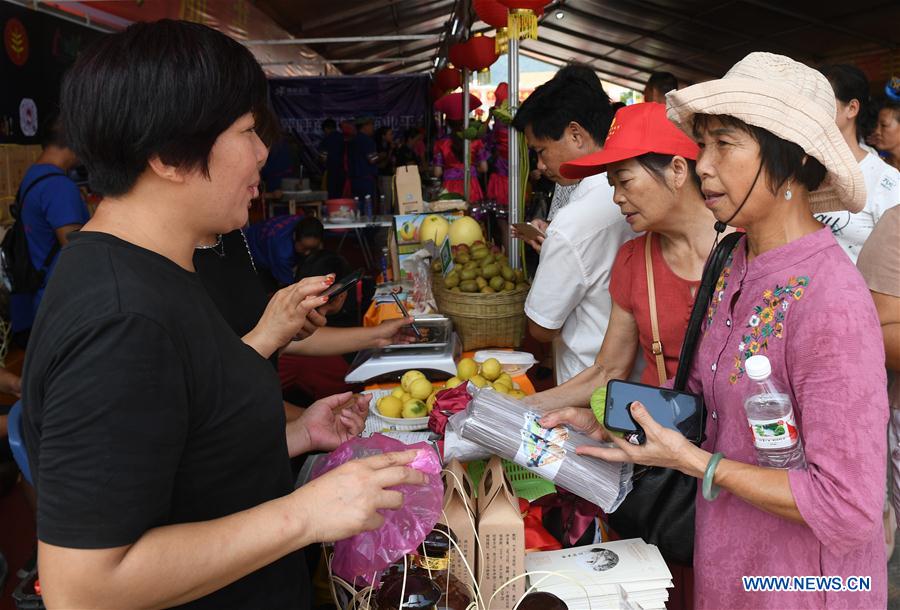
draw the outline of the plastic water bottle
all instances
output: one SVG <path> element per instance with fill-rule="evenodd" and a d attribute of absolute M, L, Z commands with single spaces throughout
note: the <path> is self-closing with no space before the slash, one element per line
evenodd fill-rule
<path fill-rule="evenodd" d="M 758 355 L 747 358 L 745 365 L 748 376 L 754 383 L 744 404 L 755 445 L 760 466 L 784 469 L 807 469 L 805 455 L 789 396 L 777 388 L 770 378 L 771 374 L 771 364 L 766 356 Z"/>
<path fill-rule="evenodd" d="M 364 215 L 368 218 L 373 218 L 373 202 L 371 194 L 366 194 L 364 200 Z"/>

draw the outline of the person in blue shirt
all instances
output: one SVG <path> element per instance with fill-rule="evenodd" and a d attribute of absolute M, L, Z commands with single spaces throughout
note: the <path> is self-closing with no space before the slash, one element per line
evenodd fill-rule
<path fill-rule="evenodd" d="M 34 293 L 16 293 L 12 295 L 10 304 L 13 338 L 15 342 L 24 347 L 37 312 L 43 293 L 57 260 L 59 248 L 67 244 L 69 234 L 81 228 L 89 219 L 89 212 L 76 184 L 66 174 L 79 163 L 76 155 L 65 142 L 61 124 L 58 119 L 47 120 L 41 136 L 42 153 L 36 161 L 26 172 L 20 185 L 19 193 L 25 197 L 21 200 L 21 220 L 24 224 L 31 263 L 35 269 L 46 271 L 44 285 Z M 57 243 L 56 254 L 50 256 Z"/>
<path fill-rule="evenodd" d="M 266 221 L 250 225 L 245 232 L 248 248 L 267 289 L 272 292 L 280 288 L 294 283 L 296 270 L 306 257 L 322 248 L 324 237 L 324 228 L 320 220 L 314 217 L 296 215 L 292 216 L 285 215 L 274 217 Z"/>
<path fill-rule="evenodd" d="M 352 195 L 359 198 L 360 206 L 363 206 L 366 195 L 372 196 L 374 206 L 376 195 L 376 184 L 378 172 L 377 163 L 378 156 L 376 143 L 374 137 L 374 121 L 370 118 L 359 119 L 357 124 L 358 132 L 349 145 L 348 161 Z"/>
<path fill-rule="evenodd" d="M 323 137 L 318 148 L 319 153 L 325 164 L 327 189 L 329 198 L 342 198 L 344 187 L 346 179 L 346 173 L 344 167 L 344 160 L 345 144 L 343 134 L 338 130 L 334 119 L 329 118 L 322 122 Z"/>

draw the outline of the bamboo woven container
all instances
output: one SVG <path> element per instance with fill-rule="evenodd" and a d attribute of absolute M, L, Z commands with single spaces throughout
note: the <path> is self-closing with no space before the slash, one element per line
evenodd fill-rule
<path fill-rule="evenodd" d="M 529 287 L 491 294 L 454 292 L 446 289 L 439 276 L 433 283 L 433 291 L 440 313 L 450 318 L 461 341 L 463 350 L 468 351 L 488 347 L 509 347 L 518 348 L 524 339 L 526 326 L 524 307 Z"/>

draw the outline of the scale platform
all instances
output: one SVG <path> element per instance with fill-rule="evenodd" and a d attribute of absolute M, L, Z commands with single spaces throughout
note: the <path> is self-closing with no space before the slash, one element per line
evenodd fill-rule
<path fill-rule="evenodd" d="M 413 348 L 365 350 L 358 353 L 345 377 L 345 383 L 352 384 L 387 382 L 397 382 L 405 371 L 413 369 L 421 371 L 430 380 L 448 379 L 456 374 L 456 363 L 461 353 L 461 345 L 456 333 L 451 333 L 450 341 L 443 345 L 432 347 L 426 346 Z"/>

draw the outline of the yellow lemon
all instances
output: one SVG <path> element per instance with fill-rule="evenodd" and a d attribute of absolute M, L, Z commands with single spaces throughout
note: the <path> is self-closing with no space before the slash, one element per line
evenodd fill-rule
<path fill-rule="evenodd" d="M 459 377 L 454 376 L 447 381 L 445 385 L 445 389 L 450 389 L 458 386 L 463 382 Z"/>
<path fill-rule="evenodd" d="M 398 399 L 402 400 L 405 393 L 405 392 L 404 388 L 398 386 L 398 387 L 394 389 L 391 393 L 391 395 Z"/>
<path fill-rule="evenodd" d="M 475 375 L 468 380 L 473 383 L 479 388 L 483 388 L 487 386 L 489 382 L 485 378 L 480 375 Z"/>
<path fill-rule="evenodd" d="M 504 372 L 495 381 L 505 384 L 510 387 L 514 387 L 514 383 L 512 379 L 508 373 Z"/>
<path fill-rule="evenodd" d="M 497 391 L 504 394 L 509 394 L 511 390 L 511 387 L 503 383 L 495 382 L 492 387 Z"/>
<path fill-rule="evenodd" d="M 420 400 L 413 399 L 406 402 L 402 408 L 402 416 L 405 418 L 417 418 L 426 416 L 428 412 L 426 404 Z"/>
<path fill-rule="evenodd" d="M 525 398 L 526 394 L 520 390 L 511 390 L 509 393 L 510 396 L 517 399 L 521 399 Z"/>
<path fill-rule="evenodd" d="M 410 385 L 414 379 L 424 377 L 424 374 L 419 371 L 415 370 L 410 370 L 405 373 L 401 378 L 401 386 L 403 390 L 408 392 Z"/>
<path fill-rule="evenodd" d="M 403 410 L 403 403 L 393 395 L 382 398 L 377 407 L 382 416 L 394 418 L 400 418 Z"/>
<path fill-rule="evenodd" d="M 410 383 L 408 391 L 413 399 L 424 400 L 428 398 L 432 394 L 433 388 L 431 382 L 423 377 L 414 379 Z"/>
<path fill-rule="evenodd" d="M 478 365 L 472 358 L 462 358 L 457 365 L 457 377 L 464 381 L 478 374 Z"/>
<path fill-rule="evenodd" d="M 490 358 L 481 364 L 481 375 L 486 379 L 490 381 L 497 380 L 503 373 L 501 363 L 495 358 Z"/>
<path fill-rule="evenodd" d="M 433 409 L 434 404 L 436 400 L 436 392 L 430 395 L 426 402 L 427 411 L 430 414 Z"/>

